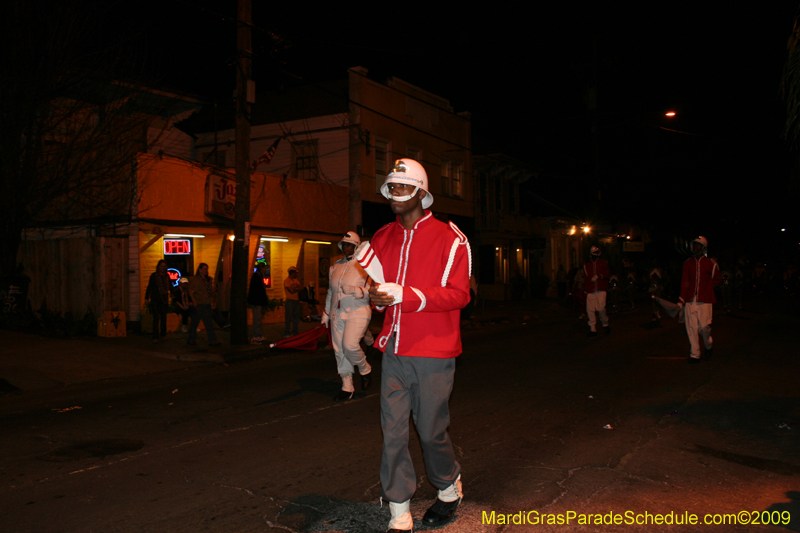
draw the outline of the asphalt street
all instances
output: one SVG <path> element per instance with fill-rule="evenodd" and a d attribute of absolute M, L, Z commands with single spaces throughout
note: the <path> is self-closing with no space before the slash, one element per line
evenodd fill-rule
<path fill-rule="evenodd" d="M 557 531 L 800 531 L 800 469 L 797 335 L 800 318 L 794 306 L 763 302 L 727 316 L 718 312 L 714 319 L 715 357 L 698 365 L 687 365 L 688 343 L 683 326 L 668 318 L 660 328 L 649 327 L 649 306 L 611 316 L 611 335 L 586 338 L 586 324 L 571 311 L 553 303 L 509 305 L 508 312 L 463 333 L 464 353 L 459 359 L 451 405 L 451 434 L 462 466 L 465 497 L 455 522 L 442 528 L 442 532 Z M 381 506 L 378 473 L 381 445 L 377 384 L 348 403 L 331 402 L 339 386 L 331 350 L 312 352 L 275 351 L 258 359 L 229 365 L 213 364 L 0 396 L 0 530 L 12 532 L 170 532 L 385 531 L 388 507 Z M 418 520 L 436 493 L 426 479 L 419 444 L 412 438 L 412 452 L 420 480 L 411 508 Z M 375 371 L 380 373 L 380 357 L 372 354 Z"/>

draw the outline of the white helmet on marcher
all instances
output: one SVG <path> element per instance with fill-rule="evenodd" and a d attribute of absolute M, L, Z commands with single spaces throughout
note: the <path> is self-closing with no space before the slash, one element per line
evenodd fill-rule
<path fill-rule="evenodd" d="M 343 243 L 349 243 L 354 245 L 357 247 L 361 242 L 360 238 L 356 232 L 352 231 L 348 231 L 340 241 L 338 244 L 339 249 L 343 251 Z"/>
<path fill-rule="evenodd" d="M 697 238 L 692 241 L 692 244 L 696 242 L 700 244 L 703 248 L 701 254 L 702 255 L 706 255 L 707 253 L 708 242 L 706 238 L 702 236 L 698 236 Z"/>
<path fill-rule="evenodd" d="M 429 208 L 433 202 L 433 197 L 430 192 L 428 186 L 428 178 L 424 169 L 420 163 L 412 159 L 406 158 L 395 160 L 395 163 L 380 190 L 383 196 L 389 200 L 402 201 L 406 201 L 412 198 L 418 191 L 418 189 L 423 189 L 427 194 L 422 200 L 422 205 L 423 209 Z M 415 192 L 406 197 L 393 197 L 389 191 L 388 183 L 396 183 L 416 186 Z"/>

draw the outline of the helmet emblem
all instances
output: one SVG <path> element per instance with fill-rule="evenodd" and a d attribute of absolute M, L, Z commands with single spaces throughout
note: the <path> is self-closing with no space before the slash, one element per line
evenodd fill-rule
<path fill-rule="evenodd" d="M 391 171 L 393 173 L 406 173 L 408 172 L 408 168 L 403 160 L 396 160 L 395 164 Z"/>

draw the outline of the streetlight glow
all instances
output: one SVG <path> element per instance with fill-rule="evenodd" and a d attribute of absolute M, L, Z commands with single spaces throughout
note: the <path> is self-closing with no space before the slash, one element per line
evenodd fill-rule
<path fill-rule="evenodd" d="M 664 114 L 668 117 L 672 117 L 676 116 L 676 112 L 672 111 L 670 111 Z"/>

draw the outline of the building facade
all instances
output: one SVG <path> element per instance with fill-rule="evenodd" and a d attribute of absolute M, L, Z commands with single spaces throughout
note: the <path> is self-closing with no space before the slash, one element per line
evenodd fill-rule
<path fill-rule="evenodd" d="M 456 113 L 449 101 L 394 77 L 378 80 L 371 78 L 367 69 L 356 67 L 349 70 L 345 79 L 299 87 L 280 93 L 259 94 L 254 105 L 251 132 L 251 154 L 263 154 L 280 139 L 271 162 L 260 166 L 260 170 L 296 179 L 348 187 L 348 227 L 366 237 L 394 218 L 379 190 L 394 160 L 407 156 L 420 161 L 428 173 L 430 191 L 436 200 L 432 208 L 437 217 L 455 222 L 470 236 L 474 227 L 474 206 L 471 158 L 471 124 L 469 113 Z M 195 161 L 233 167 L 235 155 L 235 131 L 230 122 L 212 119 L 210 109 L 193 120 L 185 126 L 196 138 L 193 156 Z"/>
<path fill-rule="evenodd" d="M 520 161 L 503 154 L 474 156 L 476 228 L 475 246 L 477 250 L 476 275 L 479 286 L 478 296 L 490 300 L 506 300 L 555 295 L 555 276 L 561 263 L 567 271 L 583 262 L 583 223 L 572 217 L 550 217 L 541 215 L 557 208 L 533 194 L 537 175 Z"/>
<path fill-rule="evenodd" d="M 272 149 L 275 154 L 251 175 L 250 260 L 267 263 L 270 274 L 269 297 L 284 298 L 282 285 L 289 266 L 297 266 L 306 285 L 315 287 L 317 300 L 325 298 L 328 266 L 340 252 L 336 244 L 347 230 L 356 230 L 366 238 L 394 217 L 379 190 L 394 160 L 405 156 L 420 160 L 429 175 L 429 188 L 435 199 L 433 210 L 438 218 L 455 222 L 471 237 L 474 231 L 474 205 L 471 154 L 471 127 L 469 114 L 455 112 L 448 101 L 396 78 L 372 79 L 365 68 L 352 68 L 343 80 L 300 87 L 280 94 L 260 95 L 252 113 L 251 152 L 255 157 Z M 30 287 L 31 301 L 80 317 L 90 311 L 97 317 L 108 311 L 126 311 L 128 322 L 139 322 L 145 313 L 144 296 L 148 280 L 160 258 L 167 260 L 172 278 L 194 275 L 199 263 L 206 263 L 218 286 L 219 309 L 228 310 L 235 181 L 235 130 L 225 111 L 208 106 L 182 122 L 198 105 L 194 103 L 147 131 L 146 148 L 136 161 L 128 179 L 136 200 L 112 223 L 74 225 L 28 231 L 20 254 L 23 264 L 38 265 Z M 60 287 L 42 261 L 48 255 L 70 272 L 70 283 Z M 282 321 L 282 310 L 264 315 L 266 321 Z"/>

